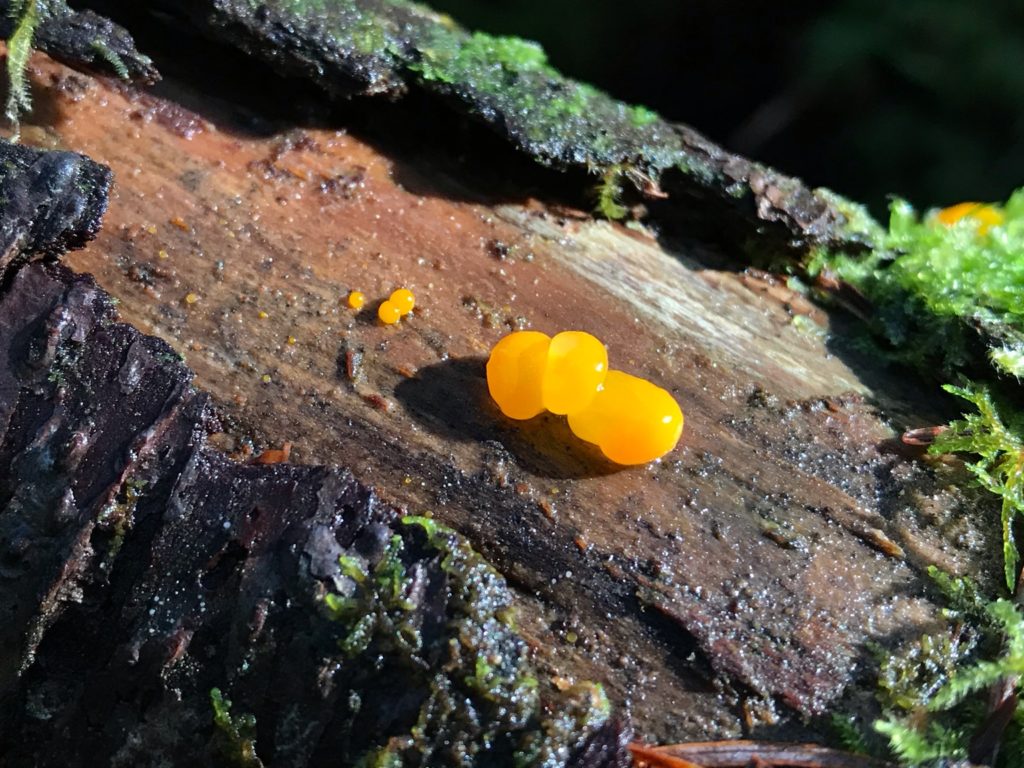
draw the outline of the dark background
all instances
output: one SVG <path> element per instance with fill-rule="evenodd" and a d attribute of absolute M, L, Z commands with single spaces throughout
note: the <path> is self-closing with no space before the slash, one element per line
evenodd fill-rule
<path fill-rule="evenodd" d="M 430 0 L 429 4 L 475 30 L 522 36 L 542 43 L 554 65 L 568 75 L 591 82 L 623 100 L 650 106 L 669 118 L 688 123 L 729 148 L 869 204 L 875 213 L 883 214 L 889 194 L 904 196 L 923 208 L 966 200 L 1001 200 L 1024 181 L 1024 2 L 1017 0 L 794 0 L 787 2 L 715 0 Z"/>

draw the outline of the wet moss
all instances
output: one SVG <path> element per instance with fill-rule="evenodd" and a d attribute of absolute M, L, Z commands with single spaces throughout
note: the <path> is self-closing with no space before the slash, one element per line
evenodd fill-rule
<path fill-rule="evenodd" d="M 1019 299 L 1024 293 L 1024 190 L 1016 192 L 1003 206 L 992 207 L 1004 220 L 999 226 L 984 228 L 970 215 L 948 225 L 941 222 L 936 214 L 920 215 L 906 201 L 898 200 L 892 204 L 888 231 L 878 238 L 878 246 L 866 259 L 822 250 L 811 262 L 809 271 L 815 276 L 831 276 L 850 284 L 872 303 L 872 327 L 890 343 L 894 351 L 910 363 L 929 370 L 941 369 L 949 375 L 973 363 L 980 338 L 985 356 L 998 374 L 1024 376 L 1024 306 Z"/>
<path fill-rule="evenodd" d="M 1006 584 L 1012 592 L 1019 575 L 1019 557 L 1014 525 L 1024 512 L 1024 418 L 1011 403 L 1019 400 L 1019 379 L 1024 373 L 1024 236 L 1024 190 L 1019 190 L 1003 205 L 964 204 L 922 215 L 901 199 L 893 202 L 888 230 L 876 239 L 879 246 L 864 259 L 822 250 L 810 262 L 808 272 L 826 284 L 851 287 L 866 300 L 869 326 L 888 343 L 887 352 L 898 360 L 913 365 L 929 377 L 959 379 L 969 376 L 977 382 L 963 387 L 945 387 L 948 392 L 966 400 L 972 406 L 962 419 L 954 421 L 932 444 L 931 453 L 958 453 L 973 457 L 968 466 L 981 485 L 1002 499 L 1003 558 Z"/>
<path fill-rule="evenodd" d="M 262 768 L 263 764 L 257 755 L 255 746 L 256 720 L 252 714 L 231 715 L 232 702 L 224 696 L 219 688 L 212 688 L 210 692 L 210 701 L 213 712 L 213 720 L 217 730 L 217 748 L 226 763 L 237 768 Z"/>
<path fill-rule="evenodd" d="M 585 683 L 558 697 L 543 697 L 531 667 L 525 644 L 512 627 L 511 598 L 502 578 L 455 533 L 426 517 L 407 517 L 376 553 L 345 552 L 338 561 L 345 580 L 339 591 L 327 594 L 322 601 L 328 616 L 338 627 L 338 645 L 353 670 L 368 670 L 346 681 L 355 696 L 349 696 L 352 719 L 371 704 L 373 682 L 400 672 L 405 690 L 417 692 L 421 699 L 406 728 L 376 736 L 375 743 L 348 757 L 360 766 L 541 766 L 553 768 L 565 765 L 573 751 L 609 717 L 609 708 L 600 686 Z M 443 618 L 431 613 L 440 600 L 448 601 Z M 440 578 L 428 577 L 431 568 Z"/>

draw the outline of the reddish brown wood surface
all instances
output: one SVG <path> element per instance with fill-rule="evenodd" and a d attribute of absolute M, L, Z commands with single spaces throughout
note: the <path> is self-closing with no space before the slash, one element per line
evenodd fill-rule
<path fill-rule="evenodd" d="M 829 353 L 829 318 L 772 278 L 705 265 L 724 261 L 694 245 L 670 253 L 651 236 L 528 199 L 488 203 L 488 190 L 474 186 L 473 159 L 456 168 L 405 154 L 338 129 L 283 129 L 262 137 L 245 133 L 218 108 L 216 121 L 165 100 L 83 77 L 38 56 L 31 65 L 38 106 L 22 132 L 34 144 L 82 151 L 115 170 L 115 187 L 104 229 L 92 246 L 65 259 L 120 300 L 121 318 L 175 346 L 219 404 L 230 425 L 219 443 L 241 456 L 290 444 L 292 462 L 340 464 L 412 513 L 430 512 L 465 533 L 519 590 L 523 624 L 555 686 L 583 677 L 604 681 L 615 703 L 629 706 L 642 736 L 653 741 L 735 735 L 747 726 L 774 722 L 772 701 L 817 713 L 850 683 L 868 640 L 883 641 L 931 624 L 936 612 L 922 591 L 918 568 L 932 562 L 954 572 L 986 570 L 990 541 L 973 503 L 952 490 L 953 470 L 916 463 L 889 448 L 897 429 L 936 422 L 926 403 L 932 387 L 903 382 Z M 491 344 L 518 327 L 588 330 L 606 342 L 614 366 L 646 377 L 676 393 L 687 417 L 682 445 L 660 462 L 637 468 L 615 468 L 571 436 L 562 420 L 547 415 L 522 425 L 505 420 L 487 398 L 482 365 Z M 419 309 L 398 327 L 382 327 L 373 316 L 376 304 L 398 285 L 415 290 Z M 371 302 L 357 314 L 343 304 L 349 289 L 365 291 Z M 189 103 L 205 103 L 193 88 Z"/>

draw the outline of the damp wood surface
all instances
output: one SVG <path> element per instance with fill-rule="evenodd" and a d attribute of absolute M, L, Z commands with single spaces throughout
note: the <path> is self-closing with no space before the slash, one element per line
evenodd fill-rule
<path fill-rule="evenodd" d="M 290 444 L 292 463 L 343 466 L 391 503 L 414 514 L 429 514 L 460 531 L 513 585 L 525 635 L 554 687 L 585 679 L 603 682 L 613 703 L 629 711 L 638 735 L 650 742 L 794 732 L 794 714 L 819 715 L 860 677 L 868 641 L 891 643 L 938 621 L 921 575 L 927 564 L 988 578 L 995 533 L 979 521 L 987 510 L 952 487 L 964 479 L 955 467 L 924 463 L 899 450 L 898 430 L 937 423 L 928 382 L 916 383 L 829 351 L 830 318 L 774 277 L 730 267 L 729 255 L 681 241 L 667 247 L 649 232 L 593 220 L 586 212 L 550 206 L 530 197 L 492 199 L 476 173 L 488 158 L 474 156 L 455 166 L 336 126 L 248 131 L 223 103 L 204 111 L 202 92 L 174 82 L 157 96 L 81 75 L 37 54 L 29 68 L 37 106 L 21 129 L 28 144 L 83 152 L 115 173 L 109 210 L 95 242 L 63 259 L 116 298 L 121 319 L 170 343 L 195 373 L 195 386 L 211 394 L 226 427 L 215 443 L 240 460 Z M 617 468 L 572 436 L 563 420 L 549 415 L 521 424 L 504 419 L 487 395 L 483 368 L 489 348 L 505 334 L 518 328 L 588 330 L 606 343 L 612 365 L 672 391 L 687 417 L 681 446 L 657 464 Z M 401 285 L 416 292 L 417 311 L 395 327 L 378 324 L 375 306 Z M 365 292 L 368 306 L 356 313 L 344 304 L 350 289 Z M 192 112 L 171 98 L 185 92 Z"/>

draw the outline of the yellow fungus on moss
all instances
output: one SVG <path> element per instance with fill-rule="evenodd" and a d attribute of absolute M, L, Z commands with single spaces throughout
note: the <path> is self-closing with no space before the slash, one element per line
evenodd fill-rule
<path fill-rule="evenodd" d="M 415 297 L 412 291 L 405 288 L 401 288 L 394 291 L 390 296 L 388 300 L 398 308 L 403 316 L 411 313 L 415 306 Z"/>
<path fill-rule="evenodd" d="M 199 301 L 200 298 L 199 295 L 193 292 L 190 292 L 185 295 L 184 302 L 188 305 L 192 305 Z"/>
<path fill-rule="evenodd" d="M 684 419 L 681 409 L 670 393 L 648 381 L 617 370 L 608 373 L 600 390 L 587 407 L 569 414 L 568 419 L 570 428 L 577 437 L 598 445 L 604 455 L 616 463 L 627 465 L 644 464 L 658 458 L 674 448 L 682 433 Z"/>
<path fill-rule="evenodd" d="M 397 323 L 402 315 L 401 308 L 388 300 L 381 303 L 377 312 L 379 320 L 383 323 L 388 325 Z"/>
<path fill-rule="evenodd" d="M 360 310 L 365 304 L 365 296 L 361 291 L 353 290 L 348 294 L 347 303 L 349 307 L 356 310 Z"/>
<path fill-rule="evenodd" d="M 952 226 L 966 219 L 970 219 L 976 223 L 978 235 L 985 235 L 993 227 L 1002 225 L 1005 221 L 1005 217 L 1001 210 L 994 206 L 978 202 L 964 202 L 940 210 L 935 215 L 935 219 L 940 223 L 946 226 Z"/>
<path fill-rule="evenodd" d="M 546 334 L 535 331 L 520 331 L 505 336 L 493 348 L 486 367 L 488 390 L 503 413 L 510 418 L 522 420 L 532 418 L 545 410 L 541 386 L 551 340 Z"/>

